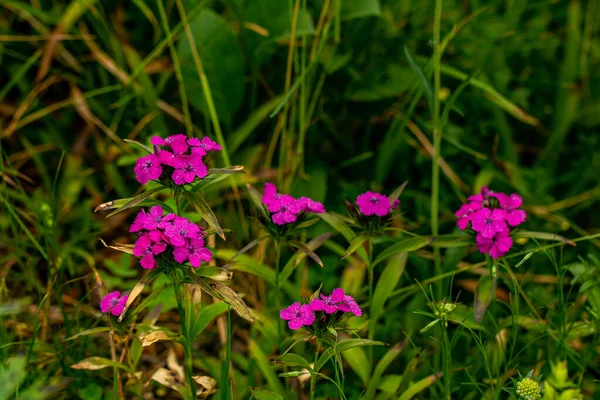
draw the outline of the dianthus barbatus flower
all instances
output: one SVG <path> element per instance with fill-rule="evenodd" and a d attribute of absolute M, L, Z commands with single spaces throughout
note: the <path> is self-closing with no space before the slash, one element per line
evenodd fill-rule
<path fill-rule="evenodd" d="M 150 141 L 154 148 L 154 154 L 142 157 L 137 160 L 134 170 L 137 180 L 143 184 L 151 180 L 162 179 L 171 176 L 175 184 L 182 185 L 191 183 L 197 178 L 201 179 L 207 176 L 208 168 L 204 162 L 203 157 L 208 152 L 221 150 L 221 146 L 216 143 L 206 136 L 201 140 L 197 138 L 189 138 L 184 134 L 175 134 L 164 139 L 158 136 L 152 137 Z M 164 171 L 162 167 L 167 167 Z"/>
<path fill-rule="evenodd" d="M 134 168 L 134 172 L 139 183 L 144 184 L 151 180 L 157 179 L 161 176 L 162 172 L 162 167 L 159 158 L 153 154 L 149 154 L 149 155 L 142 157 L 137 160 Z"/>
<path fill-rule="evenodd" d="M 145 269 L 153 269 L 156 265 L 155 255 L 162 253 L 166 248 L 166 244 L 160 240 L 160 235 L 151 235 L 150 233 L 146 233 L 139 238 L 134 245 L 133 251 L 134 255 L 141 258 L 140 264 Z"/>
<path fill-rule="evenodd" d="M 201 231 L 200 227 L 192 222 L 185 218 L 180 217 L 176 217 L 173 224 L 166 227 L 164 233 L 169 239 L 172 245 L 177 246 L 181 246 L 185 245 L 187 239 L 196 239 L 200 237 Z"/>
<path fill-rule="evenodd" d="M 280 311 L 280 318 L 284 320 L 288 321 L 288 325 L 290 329 L 295 330 L 299 329 L 303 326 L 311 325 L 315 321 L 315 316 L 313 310 L 307 305 L 301 305 L 298 301 L 288 307 Z"/>
<path fill-rule="evenodd" d="M 476 235 L 476 240 L 477 246 L 480 252 L 490 255 L 493 259 L 499 258 L 508 252 L 512 246 L 513 242 L 512 238 L 509 235 L 509 230 L 505 229 L 504 231 L 498 232 L 489 238 L 485 237 L 480 234 Z"/>
<path fill-rule="evenodd" d="M 302 213 L 324 213 L 325 209 L 322 203 L 313 200 L 307 197 L 303 197 L 297 199 L 290 195 L 278 193 L 276 185 L 268 182 L 264 186 L 264 190 L 262 198 L 262 202 L 267 208 L 272 215 L 273 222 L 278 225 L 283 225 L 296 222 L 298 216 Z"/>
<path fill-rule="evenodd" d="M 326 296 L 320 293 L 320 299 L 313 299 L 310 304 L 311 309 L 315 311 L 324 311 L 328 314 L 332 314 L 339 309 L 339 305 L 344 299 L 344 292 L 342 288 L 337 288 L 332 291 L 331 296 Z"/>
<path fill-rule="evenodd" d="M 356 203 L 359 207 L 361 213 L 366 216 L 370 216 L 375 215 L 381 217 L 386 216 L 399 206 L 399 200 L 396 200 L 392 203 L 390 199 L 386 196 L 376 192 L 367 191 L 357 197 Z"/>
<path fill-rule="evenodd" d="M 510 226 L 514 227 L 519 225 L 526 220 L 526 211 L 518 209 L 522 204 L 523 200 L 518 194 L 514 193 L 509 196 L 503 193 L 498 193 L 497 195 L 500 205 L 506 214 L 506 221 Z"/>
<path fill-rule="evenodd" d="M 483 208 L 476 211 L 471 221 L 471 223 L 473 230 L 479 233 L 483 238 L 491 238 L 497 233 L 507 230 L 506 219 L 506 214 L 504 210 L 496 209 Z"/>
<path fill-rule="evenodd" d="M 196 239 L 190 239 L 182 246 L 176 247 L 173 253 L 174 259 L 180 264 L 188 260 L 189 260 L 191 266 L 198 267 L 201 265 L 202 261 L 209 262 L 212 257 L 211 251 L 204 247 L 204 238 L 198 238 Z"/>
<path fill-rule="evenodd" d="M 102 313 L 107 313 L 109 312 L 113 315 L 118 316 L 122 313 L 127 301 L 128 297 L 127 295 L 121 296 L 119 291 L 114 291 L 104 296 L 100 303 L 100 308 Z"/>
<path fill-rule="evenodd" d="M 338 305 L 338 310 L 345 312 L 354 314 L 356 316 L 362 316 L 362 311 L 360 307 L 353 297 L 349 295 L 344 295 L 343 299 L 342 300 Z"/>

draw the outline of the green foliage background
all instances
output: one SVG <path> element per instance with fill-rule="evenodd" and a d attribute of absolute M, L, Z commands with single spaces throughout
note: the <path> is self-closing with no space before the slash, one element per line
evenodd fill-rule
<path fill-rule="evenodd" d="M 456 233 L 454 213 L 467 196 L 484 187 L 522 194 L 528 215 L 526 230 L 557 233 L 570 239 L 598 234 L 600 150 L 600 6 L 597 0 L 519 1 L 444 1 L 442 12 L 442 91 L 431 92 L 434 1 L 329 0 L 119 1 L 1 0 L 0 5 L 0 119 L 2 155 L 0 310 L 0 361 L 21 354 L 28 360 L 22 386 L 34 388 L 44 382 L 62 398 L 99 399 L 109 395 L 113 377 L 110 372 L 73 370 L 69 366 L 90 355 L 110 357 L 105 339 L 86 337 L 77 342 L 61 341 L 96 324 L 99 280 L 110 289 L 129 290 L 140 275 L 132 259 L 103 247 L 97 239 L 129 244 L 130 212 L 107 219 L 92 211 L 98 204 L 140 192 L 131 170 L 140 151 L 124 139 L 147 143 L 150 136 L 182 132 L 215 138 L 225 145 L 217 166 L 244 165 L 248 176 L 215 184 L 206 195 L 222 225 L 234 232 L 215 244 L 219 266 L 258 236 L 244 184 L 275 180 L 283 191 L 324 202 L 327 210 L 344 213 L 344 202 L 369 189 L 387 193 L 408 180 L 402 199 L 400 228 L 419 234 L 429 234 L 432 150 L 431 98 L 438 95 L 449 111 L 443 132 L 440 196 L 440 233 Z M 600 304 L 598 277 L 600 237 L 594 236 L 571 247 L 538 251 L 515 270 L 523 292 L 518 316 L 513 306 L 516 289 L 504 274 L 491 315 L 475 332 L 454 326 L 455 397 L 461 399 L 487 397 L 488 369 L 510 387 L 509 377 L 532 370 L 552 376 L 551 364 L 566 360 L 570 382 L 592 399 L 599 378 L 597 326 Z M 371 384 L 380 398 L 396 398 L 438 370 L 439 343 L 420 331 L 431 320 L 414 312 L 428 307 L 417 281 L 435 280 L 431 250 L 410 253 L 403 270 L 375 269 L 380 280 L 391 284 L 376 326 L 376 339 L 404 346 L 381 370 L 364 362 L 367 350 L 347 351 L 347 398 L 359 398 Z M 265 325 L 252 326 L 234 317 L 236 397 L 249 398 L 249 386 L 281 390 L 268 359 L 279 345 L 269 335 L 271 300 L 263 280 L 239 267 L 232 288 L 245 295 L 250 306 L 265 313 Z M 328 291 L 340 285 L 365 303 L 365 267 L 339 257 L 348 244 L 339 234 L 318 252 L 326 268 L 307 262 L 297 271 L 287 297 L 290 303 L 322 286 Z M 443 250 L 443 272 L 458 271 L 454 278 L 439 280 L 450 297 L 471 308 L 475 282 L 484 271 L 481 254 L 462 247 Z M 198 368 L 217 378 L 223 357 L 216 324 L 210 324 L 197 341 Z M 165 304 L 159 324 L 173 324 L 174 299 L 165 290 L 156 301 Z M 142 369 L 145 374 L 166 359 L 166 346 L 156 345 Z M 441 386 L 433 381 L 414 393 L 421 398 L 440 398 Z M 273 254 L 259 247 L 248 259 L 272 266 Z M 182 22 L 185 15 L 202 64 L 201 75 Z M 538 250 L 541 243 L 532 239 L 517 244 L 512 252 Z M 333 387 L 323 380 L 317 395 L 336 397 Z M 309 230 L 310 238 L 332 229 L 322 222 Z M 214 100 L 214 110 L 207 101 L 202 79 L 206 79 Z M 374 355 L 378 361 L 389 349 L 375 348 Z M 537 322 L 527 300 L 544 320 Z M 375 245 L 382 250 L 390 243 L 382 241 Z"/>

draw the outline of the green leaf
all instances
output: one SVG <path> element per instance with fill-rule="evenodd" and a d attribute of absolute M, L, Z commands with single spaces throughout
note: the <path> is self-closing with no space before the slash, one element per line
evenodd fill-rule
<path fill-rule="evenodd" d="M 403 392 L 401 396 L 398 397 L 398 400 L 409 400 L 427 388 L 435 383 L 442 375 L 442 373 L 437 374 L 433 374 L 417 382 L 411 384 L 406 391 Z"/>
<path fill-rule="evenodd" d="M 496 277 L 482 276 L 479 280 L 476 289 L 475 293 L 474 306 L 474 310 L 475 320 L 480 323 L 483 319 L 485 312 L 489 306 L 494 296 L 496 287 Z"/>
<path fill-rule="evenodd" d="M 380 384 L 383 374 L 387 368 L 395 359 L 402 351 L 406 342 L 402 343 L 399 343 L 390 348 L 377 364 L 370 379 L 369 379 L 366 393 L 361 400 L 373 400 L 375 397 L 376 391 L 380 386 Z M 398 380 L 398 384 L 401 382 Z"/>
<path fill-rule="evenodd" d="M 226 269 L 249 273 L 260 277 L 270 283 L 275 284 L 275 271 L 270 267 L 247 255 L 239 255 L 230 263 L 225 266 Z M 214 252 L 214 256 L 219 259 L 226 260 L 231 260 L 236 254 L 234 250 L 228 249 L 219 249 Z"/>
<path fill-rule="evenodd" d="M 365 339 L 349 339 L 338 343 L 336 348 L 338 353 L 342 354 L 341 353 L 345 351 L 356 347 L 371 346 L 385 346 L 387 343 Z M 322 353 L 314 367 L 314 371 L 319 371 L 334 355 L 334 350 L 330 347 Z"/>
<path fill-rule="evenodd" d="M 97 328 L 92 328 L 81 332 L 77 334 L 63 340 L 63 342 L 65 341 L 69 341 L 79 337 L 90 335 L 98 333 L 110 331 L 110 327 L 95 327 Z"/>
<path fill-rule="evenodd" d="M 357 249 L 361 247 L 365 241 L 369 240 L 371 237 L 367 235 L 359 235 L 350 241 L 350 245 L 343 256 L 342 259 L 344 259 L 354 253 Z"/>
<path fill-rule="evenodd" d="M 212 321 L 217 317 L 227 311 L 229 307 L 227 303 L 223 302 L 219 302 L 211 304 L 202 306 L 190 335 L 193 339 L 194 338 L 201 334 Z"/>
<path fill-rule="evenodd" d="M 408 253 L 403 252 L 392 257 L 383 271 L 378 281 L 375 289 L 370 307 L 369 318 L 369 331 L 373 332 L 376 327 L 377 321 L 379 317 L 385 310 L 384 305 L 398 283 L 404 271 L 408 257 Z"/>
<path fill-rule="evenodd" d="M 236 166 L 232 166 L 221 168 L 210 168 L 208 171 L 208 175 L 230 174 L 240 173 L 244 173 L 244 166 L 240 165 L 234 165 Z"/>
<path fill-rule="evenodd" d="M 374 267 L 381 262 L 390 257 L 396 254 L 404 252 L 410 252 L 415 251 L 424 247 L 433 241 L 430 237 L 412 237 L 398 242 L 384 250 L 378 256 L 373 263 L 372 267 Z"/>
<path fill-rule="evenodd" d="M 256 400 L 284 400 L 284 397 L 274 392 L 265 389 L 259 388 L 255 388 L 252 393 L 252 398 Z"/>
<path fill-rule="evenodd" d="M 323 267 L 323 264 L 321 260 L 316 253 L 315 253 L 309 248 L 305 245 L 299 242 L 295 241 L 291 241 L 290 240 L 289 245 L 296 248 L 301 252 L 305 254 L 315 261 L 316 263 L 322 267 Z"/>
<path fill-rule="evenodd" d="M 276 53 L 278 46 L 278 41 L 288 41 L 292 30 L 291 18 L 293 14 L 293 10 L 290 6 L 290 2 L 277 0 L 253 0 L 249 2 L 244 16 L 245 20 L 253 23 L 263 28 L 263 31 L 252 30 L 248 30 L 245 35 L 246 41 L 246 47 L 255 66 L 259 67 L 266 63 Z M 313 35 L 315 32 L 313 23 L 310 14 L 299 9 L 298 19 L 296 26 L 296 38 L 300 38 L 305 35 Z"/>
<path fill-rule="evenodd" d="M 405 181 L 396 189 L 392 193 L 389 197 L 391 203 L 392 202 L 393 203 L 395 201 L 400 197 L 408 183 L 408 181 Z"/>
<path fill-rule="evenodd" d="M 431 243 L 431 247 L 446 248 L 467 247 L 475 244 L 474 237 L 470 235 L 464 234 L 449 234 L 445 235 L 440 235 L 436 237 L 436 240 Z"/>
<path fill-rule="evenodd" d="M 514 238 L 531 238 L 544 240 L 555 241 L 560 241 L 564 243 L 572 246 L 576 246 L 576 243 L 564 237 L 557 234 L 551 233 L 542 232 L 524 231 L 516 232 L 511 236 Z"/>
<path fill-rule="evenodd" d="M 257 209 L 263 216 L 264 217 L 268 219 L 269 217 L 269 213 L 265 206 L 262 202 L 262 196 L 254 187 L 249 184 L 247 184 L 247 189 L 251 200 Z"/>
<path fill-rule="evenodd" d="M 293 353 L 287 353 L 287 354 L 277 357 L 273 359 L 274 362 L 279 363 L 290 366 L 298 366 L 306 368 L 312 370 L 308 361 L 301 356 L 297 354 Z"/>
<path fill-rule="evenodd" d="M 116 208 L 116 210 L 109 214 L 106 218 L 110 217 L 136 205 L 147 199 L 152 195 L 164 189 L 163 185 L 155 188 L 148 190 L 132 198 L 120 199 L 101 204 L 95 208 L 94 212 L 107 210 Z"/>
<path fill-rule="evenodd" d="M 343 358 L 357 375 L 358 375 L 362 382 L 363 386 L 366 386 L 368 381 L 371 374 L 371 365 L 363 348 L 359 347 L 355 347 L 347 350 L 343 353 Z"/>
<path fill-rule="evenodd" d="M 134 286 L 129 295 L 125 306 L 121 314 L 118 319 L 119 324 L 124 318 L 126 313 L 133 303 L 142 292 L 146 285 L 150 284 L 154 278 L 155 278 L 162 272 L 162 268 L 156 268 L 151 270 L 145 275 L 141 278 L 139 282 Z"/>
<path fill-rule="evenodd" d="M 288 279 L 299 264 L 307 256 L 306 252 L 299 252 L 292 256 L 289 260 L 284 267 L 280 274 L 280 284 L 282 285 Z M 315 250 L 323 244 L 331 235 L 329 232 L 314 238 L 307 243 L 306 243 L 305 247 L 311 251 Z"/>
<path fill-rule="evenodd" d="M 202 66 L 210 87 L 214 104 L 219 120 L 229 125 L 235 112 L 239 109 L 243 99 L 244 87 L 244 61 L 241 49 L 231 27 L 224 18 L 210 10 L 204 9 L 196 16 L 188 20 L 198 53 L 202 62 Z M 196 69 L 187 35 L 183 35 L 178 46 L 178 51 L 184 83 L 190 104 L 206 115 L 210 115 L 207 104 L 202 88 L 202 85 Z"/>
<path fill-rule="evenodd" d="M 411 67 L 417 74 L 420 80 L 427 97 L 430 110 L 433 105 L 433 95 L 431 85 L 429 81 L 420 66 L 416 62 L 409 51 L 405 45 L 404 51 L 407 58 Z"/>
<path fill-rule="evenodd" d="M 342 20 L 346 21 L 352 19 L 373 16 L 381 16 L 381 8 L 378 0 L 343 0 L 342 4 L 341 15 Z"/>
<path fill-rule="evenodd" d="M 240 147 L 250 136 L 255 130 L 269 115 L 281 101 L 281 96 L 275 96 L 252 113 L 242 125 L 228 135 L 227 140 L 227 148 L 230 154 L 234 154 Z"/>
<path fill-rule="evenodd" d="M 212 210 L 202 195 L 186 191 L 185 193 L 187 198 L 201 217 L 208 223 L 223 240 L 226 240 L 223 230 L 220 226 L 217 218 Z"/>
<path fill-rule="evenodd" d="M 278 378 L 272 365 L 268 362 L 267 357 L 258 344 L 254 340 L 250 340 L 248 347 L 249 352 L 251 357 L 255 360 L 258 369 L 267 382 L 269 388 L 273 390 L 285 398 L 286 398 L 286 392 L 283 386 Z"/>
<path fill-rule="evenodd" d="M 0 386 L 0 399 L 9 399 L 20 386 L 27 376 L 27 362 L 25 357 L 15 357 L 8 360 L 8 368 L 4 368 L 0 365 L 0 382 L 3 382 Z"/>

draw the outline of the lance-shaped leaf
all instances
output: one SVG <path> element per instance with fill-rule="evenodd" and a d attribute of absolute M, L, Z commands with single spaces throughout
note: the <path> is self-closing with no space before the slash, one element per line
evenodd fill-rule
<path fill-rule="evenodd" d="M 391 203 L 392 203 L 398 199 L 404 190 L 408 183 L 408 181 L 405 181 L 396 189 L 392 193 L 389 197 Z"/>
<path fill-rule="evenodd" d="M 141 143 L 135 140 L 129 139 L 124 139 L 125 142 L 133 144 L 139 147 L 145 151 L 150 154 L 152 154 L 154 153 L 153 149 L 148 146 Z"/>
<path fill-rule="evenodd" d="M 387 344 L 383 342 L 370 340 L 366 339 L 348 339 L 337 344 L 336 349 L 338 353 L 357 347 L 370 346 L 386 346 Z M 324 351 L 318 360 L 314 367 L 314 371 L 318 371 L 326 364 L 328 360 L 335 356 L 335 351 L 330 347 Z"/>
<path fill-rule="evenodd" d="M 448 248 L 467 247 L 475 244 L 474 236 L 463 234 L 449 234 L 443 235 L 436 236 L 435 240 L 431 244 L 432 247 L 444 248 Z"/>
<path fill-rule="evenodd" d="M 220 282 L 229 281 L 232 279 L 233 273 L 224 269 L 211 266 L 205 266 L 203 267 L 195 268 L 195 274 L 199 276 L 209 278 L 216 281 L 222 281 Z"/>
<path fill-rule="evenodd" d="M 288 353 L 281 356 L 272 359 L 272 362 L 279 363 L 290 366 L 299 366 L 311 370 L 310 363 L 300 355 L 292 353 Z"/>
<path fill-rule="evenodd" d="M 208 175 L 202 179 L 190 189 L 193 193 L 201 192 L 208 188 L 208 187 L 224 180 L 230 176 L 227 174 L 214 174 L 212 175 Z"/>
<path fill-rule="evenodd" d="M 213 281 L 209 283 L 202 278 L 196 275 L 190 270 L 184 269 L 185 273 L 194 283 L 198 285 L 210 295 L 228 304 L 243 318 L 251 322 L 253 321 L 252 315 L 249 308 L 237 293 L 228 287 L 219 282 Z"/>
<path fill-rule="evenodd" d="M 262 202 L 262 196 L 252 185 L 248 184 L 247 183 L 247 188 L 250 198 L 250 199 L 259 212 L 267 219 L 269 218 L 269 213 L 266 207 Z"/>
<path fill-rule="evenodd" d="M 541 232 L 525 231 L 516 232 L 510 236 L 514 238 L 529 238 L 545 240 L 554 241 L 560 241 L 564 243 L 572 246 L 576 246 L 576 243 L 571 240 L 557 234 L 551 233 Z"/>
<path fill-rule="evenodd" d="M 296 248 L 301 252 L 307 255 L 323 268 L 323 264 L 321 260 L 318 256 L 318 255 L 305 245 L 299 242 L 295 241 L 288 241 L 289 245 L 295 248 Z M 298 262 L 295 263 L 298 264 Z"/>
<path fill-rule="evenodd" d="M 492 277 L 488 276 L 481 276 L 476 288 L 475 294 L 474 305 L 474 311 L 475 321 L 479 323 L 482 321 L 486 311 L 490 304 L 494 296 L 496 288 L 496 276 Z"/>
<path fill-rule="evenodd" d="M 99 240 L 105 247 L 113 249 L 130 254 L 134 254 L 133 251 L 134 245 L 130 244 L 123 244 L 107 245 L 105 241 L 103 239 L 99 239 Z"/>
<path fill-rule="evenodd" d="M 283 284 L 291 275 L 295 269 L 299 264 L 307 255 L 305 252 L 299 252 L 292 256 L 289 261 L 288 261 L 280 274 L 280 284 Z M 312 251 L 316 250 L 318 248 L 330 237 L 331 237 L 331 233 L 325 233 L 310 240 L 305 246 Z"/>
<path fill-rule="evenodd" d="M 373 332 L 376 326 L 379 317 L 385 310 L 384 306 L 386 302 L 391 295 L 394 289 L 398 283 L 404 271 L 408 257 L 408 253 L 403 252 L 392 257 L 383 271 L 377 283 L 370 307 L 369 318 L 369 328 L 370 332 Z"/>
<path fill-rule="evenodd" d="M 228 261 L 232 261 L 237 257 L 245 253 L 256 246 L 257 245 L 263 240 L 267 239 L 270 236 L 263 236 L 259 238 L 254 240 L 245 246 L 232 256 L 230 260 Z"/>
<path fill-rule="evenodd" d="M 416 382 L 411 384 L 406 391 L 405 390 L 399 398 L 398 396 L 398 400 L 409 400 L 416 396 L 416 395 L 435 383 L 439 379 L 443 376 L 443 372 L 439 372 L 439 373 L 431 375 Z"/>
<path fill-rule="evenodd" d="M 221 302 L 217 302 L 212 304 L 207 305 L 203 305 L 199 313 L 195 323 L 192 328 L 190 333 L 190 337 L 194 338 L 203 332 L 206 328 L 215 318 L 224 313 L 228 310 L 229 306 L 227 303 Z"/>
<path fill-rule="evenodd" d="M 434 239 L 430 237 L 414 237 L 402 240 L 382 251 L 373 263 L 372 267 L 374 267 L 381 262 L 390 257 L 396 254 L 403 252 L 410 252 L 418 250 L 424 247 L 433 242 Z"/>
<path fill-rule="evenodd" d="M 214 213 L 201 194 L 197 194 L 187 191 L 185 191 L 186 196 L 195 209 L 201 216 L 215 231 L 223 240 L 226 240 L 224 233 L 222 229 L 219 224 L 218 220 Z"/>
<path fill-rule="evenodd" d="M 94 334 L 99 333 L 110 331 L 110 327 L 95 327 L 97 328 L 92 328 L 81 332 L 63 340 L 63 342 L 72 340 L 77 338 L 80 337 Z"/>
<path fill-rule="evenodd" d="M 162 268 L 155 268 L 150 271 L 134 286 L 129 295 L 125 306 L 121 314 L 118 319 L 118 322 L 121 322 L 124 318 L 126 313 L 133 303 L 142 292 L 145 287 L 157 276 L 162 272 Z"/>
<path fill-rule="evenodd" d="M 71 365 L 71 369 L 97 370 L 109 367 L 115 367 L 120 368 L 127 371 L 128 369 L 126 366 L 118 362 L 108 359 L 100 357 L 93 356 L 82 360 L 75 364 Z"/>
<path fill-rule="evenodd" d="M 156 342 L 161 341 L 171 341 L 177 338 L 179 335 L 173 332 L 164 330 L 158 330 L 142 335 L 138 337 L 140 341 L 142 346 L 145 347 L 149 346 Z"/>
<path fill-rule="evenodd" d="M 211 168 L 209 169 L 207 174 L 210 175 L 226 174 L 245 173 L 244 170 L 244 166 L 242 165 L 235 165 L 237 166 L 232 166 L 221 168 Z"/>
<path fill-rule="evenodd" d="M 240 255 L 232 262 L 224 266 L 223 269 L 245 272 L 258 276 L 272 284 L 275 282 L 275 271 L 270 267 L 262 263 L 249 255 Z M 227 249 L 219 249 L 214 252 L 215 258 L 226 260 L 229 260 L 233 254 L 233 250 Z"/>
<path fill-rule="evenodd" d="M 342 258 L 343 260 L 352 254 L 359 248 L 363 245 L 363 243 L 370 239 L 370 236 L 366 235 L 359 235 L 350 241 L 350 245 L 344 254 Z"/>
<path fill-rule="evenodd" d="M 111 209 L 116 208 L 116 210 L 110 213 L 106 218 L 108 218 L 137 205 L 147 199 L 154 194 L 164 189 L 164 186 L 161 186 L 148 190 L 132 198 L 124 199 L 120 199 L 110 202 L 102 204 L 96 207 L 95 211 Z"/>

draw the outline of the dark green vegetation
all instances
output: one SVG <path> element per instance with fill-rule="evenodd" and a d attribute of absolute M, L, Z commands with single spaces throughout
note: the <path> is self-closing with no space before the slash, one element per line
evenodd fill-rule
<path fill-rule="evenodd" d="M 165 339 L 146 347 L 134 370 L 127 361 L 135 349 L 127 327 L 99 313 L 100 284 L 111 290 L 130 290 L 143 274 L 135 258 L 105 247 L 99 242 L 133 243 L 128 228 L 136 208 L 105 220 L 106 212 L 92 213 L 97 204 L 142 193 L 131 169 L 142 152 L 125 138 L 147 143 L 150 136 L 184 132 L 196 136 L 208 135 L 224 145 L 215 166 L 244 165 L 247 175 L 227 178 L 203 192 L 228 237 L 214 241 L 217 266 L 225 266 L 237 251 L 263 235 L 249 216 L 254 214 L 245 183 L 277 182 L 282 191 L 322 201 L 329 211 L 345 214 L 344 202 L 369 189 L 389 194 L 406 180 L 397 232 L 374 243 L 377 254 L 405 236 L 402 230 L 421 235 L 458 233 L 454 211 L 481 186 L 522 194 L 528 217 L 523 229 L 549 234 L 520 240 L 498 267 L 497 293 L 480 325 L 472 317 L 476 283 L 489 272 L 483 255 L 469 247 L 426 247 L 375 265 L 376 303 L 370 310 L 366 264 L 361 256 L 342 258 L 353 236 L 322 221 L 308 229 L 304 241 L 331 230 L 335 235 L 316 251 L 325 268 L 305 257 L 284 286 L 281 304 L 291 304 L 322 286 L 327 293 L 339 285 L 357 298 L 366 315 L 350 321 L 357 335 L 389 343 L 392 347 L 356 347 L 343 353 L 346 398 L 441 399 L 450 387 L 454 399 L 509 398 L 520 374 L 543 378 L 546 399 L 593 398 L 600 371 L 598 365 L 600 309 L 600 215 L 598 211 L 600 158 L 600 5 L 598 0 L 443 1 L 439 27 L 435 25 L 435 1 L 349 0 L 138 0 L 118 1 L 0 0 L 0 144 L 2 149 L 0 213 L 0 398 L 52 398 L 78 399 L 132 398 L 143 391 L 150 398 L 180 395 L 149 379 L 157 368 L 166 366 L 171 348 L 183 364 L 183 348 Z M 203 293 L 203 320 L 193 347 L 195 372 L 218 379 L 218 397 L 250 398 L 256 387 L 280 393 L 285 399 L 308 398 L 308 377 L 278 378 L 276 374 L 300 369 L 269 362 L 292 344 L 292 331 L 284 330 L 284 344 L 277 341 L 275 298 L 265 276 L 274 268 L 275 248 L 265 241 L 236 260 L 232 287 L 256 314 L 252 325 L 232 312 L 231 354 L 227 354 L 227 307 Z M 172 289 L 165 278 L 150 285 L 155 292 L 139 307 L 146 323 L 179 331 L 179 317 Z M 421 332 L 433 319 L 415 312 L 431 312 L 430 297 L 460 303 L 444 330 L 441 323 Z M 95 370 L 70 368 L 92 355 L 112 360 L 111 368 Z M 338 398 L 334 383 L 320 376 L 315 398 Z M 431 160 L 434 145 L 441 147 L 439 185 L 435 181 Z M 312 361 L 314 345 L 301 342 L 293 351 Z M 223 366 L 230 355 L 234 385 L 228 389 Z M 89 329 L 112 326 L 118 334 L 110 337 L 107 330 L 72 338 Z M 436 376 L 451 362 L 451 381 Z M 578 243 L 576 247 L 554 239 L 555 232 Z M 453 348 L 448 353 L 443 346 L 446 331 Z M 286 247 L 281 255 L 286 262 L 294 253 Z M 118 360 L 128 364 L 126 370 L 112 368 Z M 161 302 L 161 313 L 145 315 Z M 255 398 L 277 398 L 258 391 Z M 333 378 L 330 364 L 321 371 Z M 442 131 L 437 144 L 431 132 Z"/>

